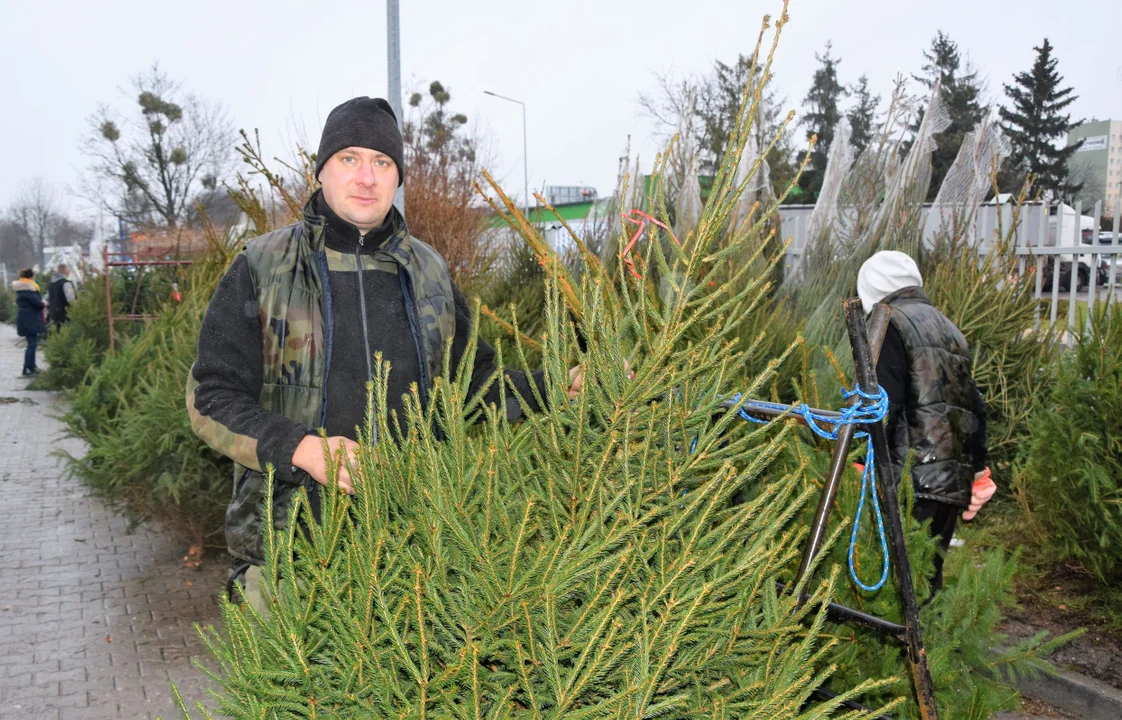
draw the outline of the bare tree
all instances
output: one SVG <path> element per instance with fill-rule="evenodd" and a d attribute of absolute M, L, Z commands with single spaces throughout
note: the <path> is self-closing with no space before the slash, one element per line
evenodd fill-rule
<path fill-rule="evenodd" d="M 34 178 L 21 188 L 7 213 L 7 218 L 13 227 L 16 242 L 24 244 L 25 254 L 35 259 L 41 269 L 46 267 L 45 249 L 48 245 L 52 245 L 57 231 L 63 219 L 59 209 L 53 188 L 40 178 Z"/>
<path fill-rule="evenodd" d="M 31 249 L 27 234 L 23 227 L 12 219 L 10 215 L 0 216 L 0 264 L 8 270 L 8 275 L 5 279 L 5 284 L 8 277 L 13 277 L 16 270 L 36 264 L 35 255 Z"/>
<path fill-rule="evenodd" d="M 1067 182 L 1071 185 L 1080 187 L 1079 191 L 1074 197 L 1062 199 L 1073 204 L 1077 201 L 1082 201 L 1084 214 L 1090 214 L 1095 202 L 1104 200 L 1106 188 L 1104 180 L 1105 170 L 1097 170 L 1095 166 L 1088 161 L 1076 155 L 1067 165 Z"/>
<path fill-rule="evenodd" d="M 485 215 L 475 204 L 475 183 L 487 158 L 478 129 L 469 126 L 467 116 L 449 109 L 451 92 L 438 81 L 432 81 L 426 93 L 415 92 L 410 96 L 403 124 L 403 136 L 407 181 L 405 185 L 405 203 L 410 232 L 436 248 L 445 260 L 454 279 L 462 286 L 468 286 L 486 270 L 495 257 L 495 249 L 489 244 L 484 221 Z"/>
<path fill-rule="evenodd" d="M 695 105 L 697 96 L 704 94 L 703 89 L 707 81 L 691 75 L 681 79 L 675 79 L 668 74 L 656 72 L 654 76 L 658 88 L 652 93 L 642 93 L 637 97 L 641 112 L 650 119 L 658 136 L 664 140 L 669 140 L 676 132 L 680 123 L 680 118 L 689 112 L 696 125 L 693 129 L 696 136 L 701 137 L 705 130 L 701 116 L 691 112 L 691 96 Z"/>
<path fill-rule="evenodd" d="M 132 88 L 136 95 L 136 105 L 125 112 L 103 105 L 90 119 L 91 128 L 83 143 L 82 150 L 92 161 L 85 182 L 87 197 L 138 227 L 161 226 L 173 230 L 186 220 L 193 200 L 200 191 L 214 189 L 230 171 L 235 137 L 224 108 L 219 103 L 209 103 L 183 90 L 154 64 L 150 71 L 132 78 Z"/>

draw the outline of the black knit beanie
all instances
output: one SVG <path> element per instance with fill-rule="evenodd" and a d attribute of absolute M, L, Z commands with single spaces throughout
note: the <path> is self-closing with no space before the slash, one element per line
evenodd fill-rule
<path fill-rule="evenodd" d="M 393 159 L 399 171 L 399 186 L 403 183 L 405 171 L 403 159 L 403 141 L 393 109 L 387 101 L 381 98 L 372 98 L 363 96 L 351 99 L 334 108 L 327 117 L 316 158 L 315 175 L 317 179 L 325 163 L 338 151 L 348 147 L 363 147 L 383 153 Z"/>

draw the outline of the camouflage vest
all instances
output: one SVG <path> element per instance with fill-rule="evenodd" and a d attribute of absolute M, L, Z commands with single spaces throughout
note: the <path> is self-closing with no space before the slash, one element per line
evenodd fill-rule
<path fill-rule="evenodd" d="M 325 397 L 330 366 L 333 329 L 323 218 L 314 214 L 313 199 L 305 209 L 303 221 L 254 238 L 244 249 L 257 294 L 264 362 L 262 389 L 259 401 L 263 408 L 312 427 L 323 427 L 329 399 Z M 434 249 L 409 235 L 401 214 L 392 209 L 395 232 L 374 255 L 398 264 L 407 313 L 421 360 L 421 398 L 425 403 L 432 378 L 442 374 L 446 343 L 455 333 L 455 310 L 452 283 L 443 259 Z M 229 551 L 236 557 L 255 564 L 263 563 L 263 535 L 261 528 L 265 479 L 261 472 L 236 464 L 233 496 L 226 513 L 226 534 Z M 273 524 L 279 530 L 285 526 L 294 491 L 302 485 L 314 494 L 316 483 L 307 473 L 297 472 L 300 483 L 275 482 L 273 493 Z"/>
<path fill-rule="evenodd" d="M 891 294 L 881 301 L 892 307 L 891 323 L 901 335 L 907 352 L 909 373 L 906 419 L 890 430 L 891 455 L 895 465 L 902 466 L 910 451 L 914 452 L 912 478 L 917 498 L 937 501 L 956 506 L 968 507 L 973 479 L 972 458 L 966 456 L 966 444 L 976 425 L 971 388 L 972 361 L 965 338 L 955 325 L 930 304 L 924 291 L 918 287 L 908 287 Z"/>

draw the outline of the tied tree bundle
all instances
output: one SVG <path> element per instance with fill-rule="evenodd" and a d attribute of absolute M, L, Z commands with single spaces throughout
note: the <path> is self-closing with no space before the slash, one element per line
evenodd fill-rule
<path fill-rule="evenodd" d="M 351 477 L 357 477 L 353 497 L 324 491 L 318 520 L 305 496 L 294 503 L 285 531 L 265 528 L 264 611 L 225 602 L 222 629 L 205 632 L 216 661 L 221 714 L 241 718 L 318 717 L 616 717 L 815 718 L 868 716 L 837 710 L 843 697 L 815 705 L 810 693 L 829 676 L 832 640 L 820 633 L 834 578 L 808 590 L 814 601 L 800 607 L 795 595 L 776 592 L 781 571 L 797 560 L 802 532 L 795 518 L 812 493 L 796 472 L 770 473 L 779 453 L 794 442 L 789 424 L 749 428 L 721 400 L 739 389 L 749 398 L 769 381 L 769 371 L 747 379 L 739 375 L 754 347 L 736 342 L 735 331 L 767 291 L 766 281 L 728 274 L 723 259 L 756 245 L 775 207 L 718 244 L 745 183 L 735 183 L 736 163 L 756 109 L 747 91 L 735 137 L 695 231 L 681 244 L 651 235 L 631 250 L 636 277 L 621 262 L 613 275 L 593 260 L 578 284 L 507 197 L 492 184 L 507 218 L 534 250 L 547 277 L 544 331 L 538 336 L 549 410 L 512 425 L 502 412 L 467 397 L 473 350 L 434 382 L 425 408 L 414 391 L 403 419 L 370 412 Z M 384 407 L 388 366 L 379 359 L 369 407 Z M 584 389 L 570 402 L 568 368 L 583 366 Z M 513 353 L 525 367 L 522 337 L 515 317 Z M 657 267 L 663 281 L 656 287 L 646 271 Z M 871 691 L 878 682 L 865 682 L 854 691 Z"/>

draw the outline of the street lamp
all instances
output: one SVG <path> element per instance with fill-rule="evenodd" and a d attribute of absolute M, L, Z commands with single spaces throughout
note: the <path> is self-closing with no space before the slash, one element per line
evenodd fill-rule
<path fill-rule="evenodd" d="M 528 163 L 527 146 L 526 123 L 526 106 L 524 102 L 486 90 L 485 94 L 501 99 L 516 103 L 522 106 L 523 132 L 524 158 L 524 187 L 527 219 L 529 219 L 531 198 L 528 189 Z"/>
<path fill-rule="evenodd" d="M 398 0 L 387 0 L 387 92 L 389 101 L 397 119 L 399 132 L 402 126 L 401 88 L 400 33 L 400 16 Z M 394 205 L 404 217 L 405 213 L 404 194 L 404 183 L 401 183 L 395 193 Z"/>

